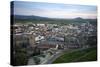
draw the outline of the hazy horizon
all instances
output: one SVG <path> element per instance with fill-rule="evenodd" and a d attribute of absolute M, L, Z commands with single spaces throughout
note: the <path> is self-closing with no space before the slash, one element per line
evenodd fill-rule
<path fill-rule="evenodd" d="M 35 15 L 36 16 L 46 17 L 51 18 L 60 18 L 64 19 L 69 18 L 75 18 L 80 17 L 86 19 L 96 19 L 97 17 L 97 7 L 95 6 L 83 5 L 79 5 L 65 4 L 50 3 L 35 2 L 26 2 L 18 1 L 14 1 L 14 15 L 20 15 L 31 16 Z"/>

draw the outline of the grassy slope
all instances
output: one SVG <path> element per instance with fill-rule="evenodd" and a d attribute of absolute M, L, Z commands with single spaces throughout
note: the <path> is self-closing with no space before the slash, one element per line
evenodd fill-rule
<path fill-rule="evenodd" d="M 97 60 L 96 51 L 97 50 L 94 50 L 90 52 L 85 56 L 83 57 L 76 61 L 93 61 Z"/>
<path fill-rule="evenodd" d="M 92 49 L 80 50 L 82 51 L 77 51 L 70 53 L 66 53 L 56 59 L 53 63 L 60 63 L 73 62 L 86 61 L 93 61 L 97 60 L 97 56 L 95 55 L 97 55 L 96 50 L 96 48 L 90 48 Z"/>

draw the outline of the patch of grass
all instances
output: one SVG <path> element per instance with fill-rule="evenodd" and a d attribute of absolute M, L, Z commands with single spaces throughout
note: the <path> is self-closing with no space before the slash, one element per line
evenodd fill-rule
<path fill-rule="evenodd" d="M 90 52 L 85 56 L 79 59 L 78 61 L 96 61 L 97 59 L 97 52 L 98 51 L 94 50 Z"/>
<path fill-rule="evenodd" d="M 96 49 L 97 48 L 90 48 L 88 49 L 76 51 L 70 53 L 66 53 L 56 59 L 53 63 L 60 63 L 73 62 L 74 61 L 74 62 L 85 61 L 93 61 L 97 59 L 97 58 L 96 54 L 97 56 Z M 75 61 L 73 60 L 77 60 Z M 82 58 L 82 56 L 83 56 L 83 57 Z"/>

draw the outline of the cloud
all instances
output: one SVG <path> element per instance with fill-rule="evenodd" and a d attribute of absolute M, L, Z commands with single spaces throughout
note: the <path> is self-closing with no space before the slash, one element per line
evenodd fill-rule
<path fill-rule="evenodd" d="M 32 2 L 32 4 L 23 3 L 22 5 L 20 2 L 19 6 L 16 2 L 15 5 L 14 10 L 14 14 L 21 15 L 33 15 L 46 17 L 55 18 L 73 18 L 77 17 L 88 18 L 96 18 L 97 16 L 97 10 L 96 9 L 98 8 L 91 6 L 82 6 L 76 5 L 78 6 L 74 5 L 65 5 L 61 4 L 63 5 L 59 4 L 61 5 L 57 4 L 56 6 L 56 3 L 54 7 L 53 5 L 55 4 L 49 5 L 51 4 L 45 4 L 45 5 L 41 3 L 42 4 L 38 3 L 35 3 L 35 6 Z M 49 6 L 46 6 L 47 5 Z"/>
<path fill-rule="evenodd" d="M 35 10 L 37 11 L 33 11 L 33 15 L 43 16 L 44 17 L 57 18 L 73 18 L 77 17 L 88 18 L 96 18 L 97 14 L 96 16 L 96 13 L 90 13 L 92 12 L 88 13 L 84 13 L 80 12 L 81 13 L 70 11 L 72 12 L 68 11 L 62 11 L 48 10 L 42 10 L 44 11 L 40 10 L 42 11 Z"/>

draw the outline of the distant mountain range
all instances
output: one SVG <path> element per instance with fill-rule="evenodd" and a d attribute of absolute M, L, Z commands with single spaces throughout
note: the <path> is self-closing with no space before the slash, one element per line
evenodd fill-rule
<path fill-rule="evenodd" d="M 61 18 L 51 18 L 38 16 L 32 15 L 28 16 L 22 15 L 10 15 L 15 17 L 15 19 L 63 19 Z M 77 20 L 85 20 L 83 18 L 79 17 L 73 19 Z M 63 18 L 66 19 L 68 18 Z"/>
<path fill-rule="evenodd" d="M 35 15 L 30 16 L 18 15 L 14 15 L 14 18 L 17 19 L 23 19 L 24 20 L 25 19 L 32 20 L 30 19 L 35 20 L 41 20 L 46 19 L 44 20 L 51 19 L 46 17 L 34 16 Z"/>
<path fill-rule="evenodd" d="M 12 19 L 17 20 L 23 20 L 27 21 L 32 20 L 33 21 L 34 20 L 39 21 L 37 20 L 43 21 L 41 20 L 46 21 L 52 21 L 56 22 L 54 21 L 58 22 L 62 22 L 66 23 L 64 22 L 69 23 L 67 22 L 72 23 L 70 22 L 74 23 L 72 22 L 76 23 L 74 22 L 83 23 L 87 21 L 92 22 L 94 22 L 92 23 L 97 22 L 97 19 L 84 19 L 80 17 L 79 17 L 72 19 L 67 19 L 69 18 L 64 19 L 60 18 L 62 19 L 58 18 L 51 18 L 38 16 L 33 15 L 31 16 L 17 15 L 11 15 Z"/>
<path fill-rule="evenodd" d="M 61 19 L 63 18 L 51 18 L 38 16 L 33 15 L 29 16 L 21 15 L 12 15 L 16 18 L 14 19 Z M 83 20 L 83 18 L 79 17 L 73 19 L 79 20 Z M 66 18 L 65 18 L 64 19 L 68 19 Z"/>

